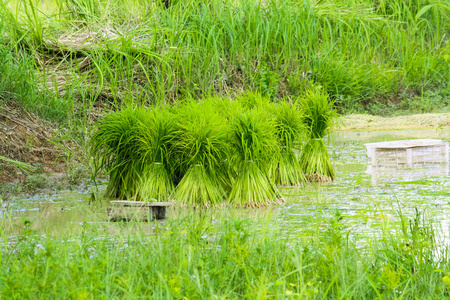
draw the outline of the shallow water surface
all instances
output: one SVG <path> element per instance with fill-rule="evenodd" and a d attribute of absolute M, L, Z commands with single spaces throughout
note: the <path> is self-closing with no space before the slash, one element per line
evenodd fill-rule
<path fill-rule="evenodd" d="M 442 229 L 441 237 L 447 242 L 449 238 L 450 214 L 450 195 L 449 176 L 420 175 L 406 178 L 399 176 L 393 176 L 379 180 L 375 184 L 371 175 L 367 171 L 369 163 L 364 143 L 417 138 L 438 138 L 448 141 L 450 129 L 434 130 L 375 132 L 338 132 L 329 137 L 329 152 L 336 170 L 338 180 L 328 184 L 283 188 L 282 192 L 286 200 L 286 205 L 261 209 L 211 211 L 211 218 L 219 218 L 231 215 L 235 217 L 249 218 L 257 222 L 271 222 L 279 224 L 282 229 L 288 231 L 292 236 L 318 234 L 326 230 L 331 219 L 337 214 L 341 215 L 346 229 L 350 234 L 364 238 L 379 234 L 390 224 L 400 224 L 400 213 L 407 219 L 412 220 L 418 212 L 433 220 L 436 228 Z M 25 226 L 29 226 L 38 233 L 52 235 L 68 232 L 81 232 L 88 227 L 93 228 L 102 236 L 128 231 L 132 232 L 137 224 L 115 223 L 108 223 L 105 206 L 101 204 L 89 205 L 90 193 L 86 190 L 57 192 L 49 195 L 38 195 L 30 198 L 13 200 L 7 209 L 2 209 L 0 222 L 13 236 Z M 168 218 L 181 220 L 187 214 L 180 209 L 169 209 Z M 144 226 L 149 233 L 165 222 L 152 222 Z"/>

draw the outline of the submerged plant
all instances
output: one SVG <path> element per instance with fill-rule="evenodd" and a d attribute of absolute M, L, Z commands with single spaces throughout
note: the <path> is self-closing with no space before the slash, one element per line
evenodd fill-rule
<path fill-rule="evenodd" d="M 323 138 L 328 132 L 333 122 L 337 116 L 337 112 L 333 109 L 333 102 L 329 102 L 326 93 L 319 91 L 307 93 L 305 97 L 301 102 L 302 107 L 303 123 L 307 130 L 309 140 L 303 149 L 301 154 L 299 163 L 302 170 L 309 180 L 322 181 L 331 180 L 335 179 L 335 175 Z"/>
<path fill-rule="evenodd" d="M 273 166 L 273 175 L 277 185 L 297 185 L 306 182 L 306 178 L 300 168 L 298 160 L 294 151 L 294 148 L 299 145 L 300 138 L 305 132 L 301 117 L 301 112 L 292 103 L 284 102 L 275 106 L 274 108 L 275 122 L 275 132 L 278 140 L 279 152 Z"/>
<path fill-rule="evenodd" d="M 181 202 L 195 206 L 207 206 L 221 204 L 226 198 L 226 191 L 228 184 L 225 162 L 229 153 L 227 141 L 227 129 L 225 120 L 220 117 L 214 110 L 212 106 L 207 106 L 199 104 L 189 104 L 179 110 L 177 116 L 177 121 L 176 140 L 174 146 L 175 155 L 177 156 L 177 161 L 179 173 L 183 175 L 177 186 L 175 194 L 175 198 Z"/>
<path fill-rule="evenodd" d="M 270 168 L 273 160 L 273 156 L 277 149 L 277 144 L 272 121 L 267 115 L 260 111 L 249 111 L 237 116 L 231 123 L 231 134 L 230 138 L 232 150 L 231 163 L 231 167 L 234 171 L 234 177 L 232 183 L 232 189 L 229 198 L 229 202 L 235 205 L 246 207 L 256 207 L 279 202 L 281 198 L 279 193 L 270 175 Z"/>

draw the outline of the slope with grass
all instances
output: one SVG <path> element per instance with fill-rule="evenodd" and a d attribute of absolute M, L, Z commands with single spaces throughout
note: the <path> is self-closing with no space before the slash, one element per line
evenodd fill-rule
<path fill-rule="evenodd" d="M 342 110 L 380 110 L 379 103 L 402 104 L 415 95 L 439 98 L 448 94 L 450 48 L 446 42 L 450 26 L 450 4 L 446 1 L 429 0 L 387 1 L 363 0 L 313 1 L 259 1 L 249 0 L 227 1 L 173 1 L 167 10 L 160 2 L 122 0 L 113 4 L 100 0 L 57 0 L 42 2 L 35 0 L 1 0 L 0 5 L 0 34 L 4 51 L 13 51 L 17 57 L 23 57 L 31 67 L 26 70 L 38 83 L 34 89 L 51 96 L 32 100 L 23 100 L 45 115 L 57 118 L 71 111 L 74 101 L 106 101 L 116 105 L 124 102 L 151 103 L 170 102 L 189 97 L 198 97 L 205 94 L 232 94 L 248 89 L 257 90 L 275 99 L 302 94 L 312 86 L 321 85 Z M 52 106 L 52 110 L 41 110 L 42 103 Z M 62 101 L 51 101 L 56 97 Z"/>

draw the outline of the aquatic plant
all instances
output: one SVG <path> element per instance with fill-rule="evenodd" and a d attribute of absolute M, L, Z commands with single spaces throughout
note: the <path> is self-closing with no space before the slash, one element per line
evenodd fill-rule
<path fill-rule="evenodd" d="M 337 115 L 332 102 L 328 101 L 327 93 L 319 90 L 313 92 L 311 91 L 306 94 L 304 98 L 300 100 L 302 112 L 302 121 L 306 129 L 309 139 L 302 151 L 299 162 L 301 168 L 309 180 L 320 181 L 333 180 L 335 175 L 323 138 L 329 131 Z"/>
<path fill-rule="evenodd" d="M 306 179 L 299 165 L 298 159 L 294 151 L 295 148 L 299 149 L 301 137 L 305 135 L 305 128 L 302 122 L 301 112 L 294 103 L 286 102 L 273 105 L 273 109 L 275 121 L 275 133 L 277 137 L 279 149 L 272 167 L 273 176 L 277 185 L 297 185 L 306 182 Z"/>
<path fill-rule="evenodd" d="M 226 199 L 226 190 L 229 185 L 226 166 L 225 164 L 229 151 L 227 140 L 228 129 L 225 120 L 218 115 L 212 106 L 207 106 L 200 104 L 190 103 L 178 109 L 176 119 L 176 129 L 175 133 L 176 139 L 174 143 L 174 154 L 177 158 L 177 164 L 176 168 L 182 177 L 176 188 L 175 195 L 175 199 L 181 202 L 195 206 L 205 206 L 216 205 L 222 202 Z"/>
<path fill-rule="evenodd" d="M 277 150 L 277 141 L 272 120 L 262 111 L 247 111 L 235 117 L 231 122 L 231 132 L 230 136 L 231 150 L 230 167 L 233 171 L 232 188 L 229 197 L 230 204 L 246 207 L 256 207 L 274 203 L 280 203 L 281 197 L 270 175 L 270 168 L 273 161 L 273 156 Z"/>

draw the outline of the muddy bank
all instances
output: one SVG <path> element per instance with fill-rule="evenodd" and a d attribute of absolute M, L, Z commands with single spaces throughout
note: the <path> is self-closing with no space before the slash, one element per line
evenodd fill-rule
<path fill-rule="evenodd" d="M 426 114 L 420 114 L 404 116 L 388 117 L 383 117 L 359 114 L 345 116 L 341 117 L 340 131 L 364 131 L 387 130 L 421 129 L 437 129 L 450 127 L 450 113 L 428 113 Z"/>
<path fill-rule="evenodd" d="M 27 112 L 19 105 L 13 102 L 10 102 L 0 107 L 0 155 L 20 162 L 24 162 L 32 164 L 40 173 L 64 173 L 65 167 L 63 149 L 52 143 L 56 129 L 55 125 L 44 121 L 32 114 Z M 0 161 L 0 183 L 5 183 L 25 179 L 29 174 L 25 171 L 18 168 L 8 163 Z"/>

